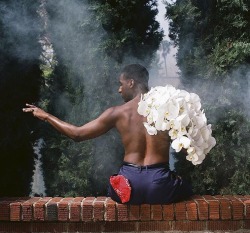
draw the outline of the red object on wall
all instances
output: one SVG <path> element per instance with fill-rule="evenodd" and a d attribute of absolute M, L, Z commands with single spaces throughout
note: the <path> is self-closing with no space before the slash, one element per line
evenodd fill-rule
<path fill-rule="evenodd" d="M 121 175 L 117 175 L 115 176 L 111 176 L 110 179 L 110 183 L 113 188 L 119 197 L 122 203 L 125 203 L 129 201 L 130 200 L 131 192 L 131 187 L 128 180 L 123 176 Z"/>

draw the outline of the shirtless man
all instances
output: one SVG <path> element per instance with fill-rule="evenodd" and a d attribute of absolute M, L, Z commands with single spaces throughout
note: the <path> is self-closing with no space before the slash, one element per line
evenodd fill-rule
<path fill-rule="evenodd" d="M 127 66 L 123 69 L 119 78 L 120 85 L 119 92 L 126 103 L 124 105 L 112 107 L 103 112 L 98 118 L 84 125 L 78 127 L 65 122 L 35 106 L 27 104 L 23 111 L 26 112 L 32 112 L 34 116 L 49 123 L 57 130 L 63 134 L 76 141 L 81 141 L 97 137 L 105 133 L 115 127 L 120 134 L 125 149 L 124 164 L 120 169 L 119 174 L 124 176 L 129 182 L 132 190 L 130 199 L 127 203 L 136 204 L 140 204 L 144 203 L 151 204 L 161 204 L 174 202 L 192 195 L 191 187 L 181 179 L 173 174 L 169 169 L 169 155 L 170 139 L 167 132 L 160 132 L 156 135 L 150 136 L 147 132 L 143 124 L 145 118 L 138 114 L 137 110 L 141 95 L 148 91 L 148 84 L 149 74 L 145 67 L 138 64 L 133 64 Z M 114 201 L 121 202 L 119 197 L 110 184 L 109 189 L 109 194 Z"/>

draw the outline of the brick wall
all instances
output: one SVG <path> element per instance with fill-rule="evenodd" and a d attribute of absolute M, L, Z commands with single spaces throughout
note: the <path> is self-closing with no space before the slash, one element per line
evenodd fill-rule
<path fill-rule="evenodd" d="M 131 205 L 119 204 L 106 197 L 69 197 L 65 198 L 59 197 L 40 197 L 0 198 L 0 232 L 119 232 L 152 231 L 232 231 L 243 229 L 250 229 L 250 195 L 246 196 L 232 196 L 228 195 L 222 196 L 206 196 L 194 196 L 189 200 L 173 204 L 163 205 Z"/>

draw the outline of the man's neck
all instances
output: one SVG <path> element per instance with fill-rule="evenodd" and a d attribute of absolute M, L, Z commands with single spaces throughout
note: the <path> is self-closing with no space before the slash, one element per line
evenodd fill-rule
<path fill-rule="evenodd" d="M 134 98 L 138 96 L 142 96 L 140 95 L 144 94 L 148 92 L 148 88 L 147 90 L 145 89 L 137 88 L 134 92 L 133 98 Z"/>

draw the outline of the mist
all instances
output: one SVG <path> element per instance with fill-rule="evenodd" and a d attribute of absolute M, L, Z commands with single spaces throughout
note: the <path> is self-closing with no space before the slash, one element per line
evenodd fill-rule
<path fill-rule="evenodd" d="M 77 96 L 76 103 L 72 103 L 69 96 L 65 93 L 61 93 L 57 98 L 57 112 L 66 112 L 66 120 L 72 124 L 81 125 L 94 119 L 100 115 L 103 111 L 112 106 L 119 105 L 124 103 L 118 91 L 119 85 L 119 78 L 121 70 L 124 66 L 133 63 L 139 63 L 145 66 L 149 59 L 146 55 L 144 61 L 128 53 L 124 55 L 122 61 L 118 62 L 106 54 L 103 48 L 106 45 L 103 44 L 108 35 L 104 29 L 101 21 L 95 18 L 95 6 L 89 5 L 89 3 L 83 4 L 84 1 L 80 1 L 76 0 L 72 1 L 65 0 L 55 1 L 49 0 L 46 5 L 46 9 L 49 15 L 48 20 L 50 26 L 46 29 L 55 52 L 55 56 L 59 64 L 63 63 L 71 73 L 69 74 L 71 83 L 76 90 L 80 87 L 84 87 L 84 101 L 81 101 Z M 93 178 L 101 180 L 95 184 L 102 187 L 93 187 L 97 190 L 106 189 L 106 183 L 100 182 L 103 177 L 107 178 L 118 171 L 119 166 L 122 162 L 124 152 L 120 137 L 115 129 L 102 136 L 91 140 L 91 144 L 94 145 L 91 152 L 93 156 Z M 85 159 L 83 154 L 81 159 Z M 83 34 L 81 30 L 86 31 Z M 86 142 L 81 142 L 82 145 Z"/>
<path fill-rule="evenodd" d="M 43 146 L 44 142 L 43 139 L 38 139 L 33 146 L 34 152 L 37 157 L 36 159 L 35 157 L 35 168 L 33 172 L 33 174 L 31 186 L 31 191 L 30 196 L 35 196 L 37 195 L 42 196 L 46 196 L 46 191 L 45 186 L 43 173 L 42 168 L 42 164 L 41 159 L 42 157 L 41 150 L 44 145 Z"/>
<path fill-rule="evenodd" d="M 42 30 L 38 27 L 38 23 L 35 19 L 34 15 L 31 14 L 31 9 L 26 9 L 28 8 L 23 7 L 23 1 L 9 1 L 7 5 L 3 2 L 0 3 L 0 10 L 1 18 L 3 25 L 5 37 L 7 38 L 8 44 L 5 45 L 6 51 L 8 54 L 21 60 L 28 60 L 32 61 L 37 59 L 37 48 L 32 47 L 35 45 L 31 42 L 30 37 L 35 33 L 36 33 Z"/>

